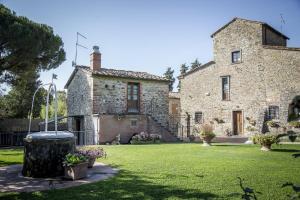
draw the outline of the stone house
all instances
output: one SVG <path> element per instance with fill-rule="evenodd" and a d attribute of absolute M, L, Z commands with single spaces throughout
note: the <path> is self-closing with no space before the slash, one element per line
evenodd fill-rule
<path fill-rule="evenodd" d="M 67 91 L 68 123 L 70 131 L 78 132 L 78 144 L 84 143 L 88 144 L 109 143 L 119 139 L 121 143 L 128 143 L 133 135 L 143 132 L 161 134 L 163 140 L 172 141 L 174 138 L 168 130 L 168 114 L 169 110 L 168 105 L 168 88 L 169 80 L 162 77 L 143 72 L 139 72 L 111 69 L 102 68 L 101 63 L 101 54 L 98 47 L 94 45 L 94 50 L 90 57 L 91 62 L 90 66 L 76 66 L 65 87 Z"/>
<path fill-rule="evenodd" d="M 182 115 L 186 116 L 180 121 L 187 129 L 185 136 L 193 135 L 194 125 L 204 123 L 210 123 L 214 126 L 216 134 L 221 135 L 238 135 L 247 136 L 255 131 L 264 132 L 268 131 L 264 123 L 268 120 L 276 120 L 284 125 L 290 117 L 299 117 L 300 99 L 300 48 L 295 48 L 287 47 L 287 41 L 289 38 L 266 23 L 238 18 L 235 18 L 219 29 L 211 35 L 213 42 L 213 60 L 179 77 L 181 82 L 181 88 L 180 95 Z"/>

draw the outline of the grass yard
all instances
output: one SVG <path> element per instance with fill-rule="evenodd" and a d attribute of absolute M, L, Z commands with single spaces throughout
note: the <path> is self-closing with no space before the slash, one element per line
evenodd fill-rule
<path fill-rule="evenodd" d="M 273 200 L 288 199 L 287 194 L 293 194 L 293 190 L 289 187 L 281 188 L 282 184 L 289 182 L 300 184 L 300 158 L 294 158 L 291 154 L 300 153 L 300 145 L 274 145 L 274 151 L 270 152 L 264 152 L 260 151 L 258 146 L 236 145 L 219 144 L 211 147 L 203 147 L 199 144 L 159 144 L 155 145 L 135 145 L 103 146 L 108 155 L 107 159 L 98 159 L 100 161 L 122 169 L 116 177 L 100 182 L 67 189 L 30 193 L 18 193 L 0 194 L 0 199 L 10 200 L 11 199 L 49 199 L 53 200 L 58 199 L 70 200 L 79 199 L 139 199 L 241 199 L 242 191 L 240 187 L 238 177 L 244 179 L 243 183 L 245 187 L 250 187 L 261 194 L 257 194 L 257 199 L 269 199 Z M 18 163 L 22 163 L 22 149 L 14 150 L 0 150 L 0 165 L 4 165 Z"/>

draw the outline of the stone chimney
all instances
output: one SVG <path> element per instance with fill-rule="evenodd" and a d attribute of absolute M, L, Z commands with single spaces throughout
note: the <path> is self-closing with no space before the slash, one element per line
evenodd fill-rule
<path fill-rule="evenodd" d="M 99 46 L 93 46 L 93 53 L 90 54 L 90 66 L 93 71 L 99 71 L 101 67 L 101 54 L 99 50 Z"/>

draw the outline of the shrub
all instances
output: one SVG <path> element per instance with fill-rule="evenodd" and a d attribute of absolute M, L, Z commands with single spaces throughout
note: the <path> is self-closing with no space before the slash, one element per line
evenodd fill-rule
<path fill-rule="evenodd" d="M 213 127 L 209 124 L 203 124 L 202 126 L 201 124 L 200 131 L 200 137 L 204 140 L 212 140 L 215 136 L 215 134 L 213 132 Z"/>
<path fill-rule="evenodd" d="M 85 146 L 83 147 L 79 147 L 76 152 L 81 155 L 92 158 L 99 158 L 105 156 L 106 154 L 103 149 L 102 147 L 96 146 Z"/>
<path fill-rule="evenodd" d="M 88 158 L 85 156 L 77 153 L 73 154 L 69 153 L 70 154 L 67 154 L 63 162 L 63 165 L 66 166 L 72 166 L 82 163 L 87 162 Z"/>
<path fill-rule="evenodd" d="M 266 122 L 266 123 L 269 127 L 278 128 L 281 126 L 278 124 L 279 123 L 272 120 L 269 121 Z"/>
<path fill-rule="evenodd" d="M 130 143 L 133 144 L 140 144 L 155 143 L 159 143 L 161 139 L 161 135 L 157 134 L 148 134 L 144 132 L 139 133 L 141 134 L 134 135 L 131 139 Z"/>
<path fill-rule="evenodd" d="M 270 149 L 272 144 L 280 142 L 279 141 L 280 134 L 279 136 L 279 134 L 271 133 L 267 133 L 263 134 L 255 134 L 252 138 L 253 143 L 255 144 L 259 144 L 263 146 L 264 147 L 268 147 L 266 148 Z"/>
<path fill-rule="evenodd" d="M 300 128 L 300 121 L 293 121 L 289 122 L 289 125 L 295 128 Z"/>

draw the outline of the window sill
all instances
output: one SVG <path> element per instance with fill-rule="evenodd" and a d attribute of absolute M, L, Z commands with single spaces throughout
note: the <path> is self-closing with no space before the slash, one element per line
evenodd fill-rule
<path fill-rule="evenodd" d="M 240 64 L 244 62 L 240 61 L 238 62 L 232 62 L 231 65 Z"/>

